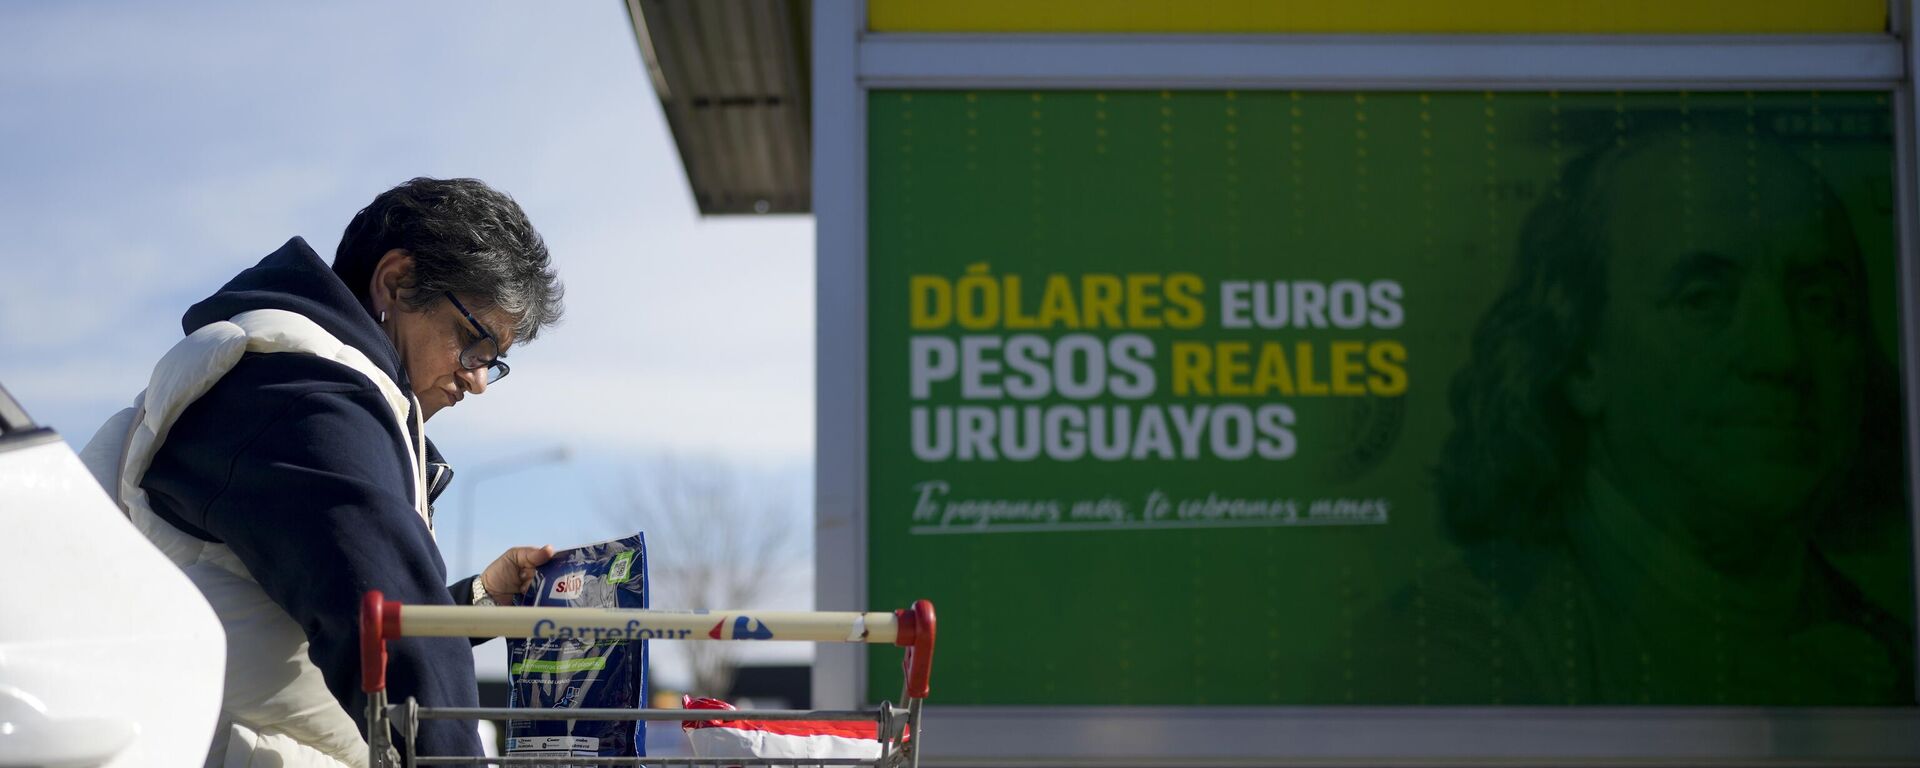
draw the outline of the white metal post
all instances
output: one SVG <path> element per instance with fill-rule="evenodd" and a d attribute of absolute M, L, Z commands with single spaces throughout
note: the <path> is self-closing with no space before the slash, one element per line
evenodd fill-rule
<path fill-rule="evenodd" d="M 1900 38 L 1907 75 L 1894 91 L 1897 234 L 1901 368 L 1906 424 L 1905 442 L 1910 530 L 1913 537 L 1914 562 L 1920 565 L 1920 407 L 1920 370 L 1920 294 L 1920 111 L 1920 89 L 1913 74 L 1920 71 L 1920 51 L 1914 44 L 1912 32 L 1915 19 L 1920 17 L 1920 0 L 1895 0 L 1889 4 L 1891 30 Z M 1916 616 L 1920 618 L 1920 583 L 1916 583 Z M 1916 672 L 1915 690 L 1920 693 L 1920 672 Z M 1920 638 L 1916 638 L 1916 658 L 1920 658 Z"/>
<path fill-rule="evenodd" d="M 815 512 L 816 604 L 820 610 L 859 610 L 865 601 L 866 349 L 866 218 L 865 97 L 856 79 L 859 37 L 865 26 L 865 3 L 858 0 L 817 0 L 813 5 L 812 55 L 813 201 L 816 217 L 816 426 Z M 820 646 L 812 672 L 813 705 L 817 708 L 845 709 L 857 706 L 864 690 L 864 648 L 848 646 Z"/>

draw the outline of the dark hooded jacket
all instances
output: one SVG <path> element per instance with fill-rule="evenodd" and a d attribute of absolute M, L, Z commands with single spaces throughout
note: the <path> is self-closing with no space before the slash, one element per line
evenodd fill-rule
<path fill-rule="evenodd" d="M 155 513 L 183 532 L 228 546 L 267 593 L 306 632 L 311 656 L 337 701 L 364 731 L 366 698 L 358 684 L 357 614 L 361 595 L 371 588 L 405 604 L 468 603 L 471 579 L 448 588 L 445 567 L 430 531 L 416 512 L 406 444 L 411 442 L 373 382 L 342 364 L 305 353 L 247 353 L 229 372 L 179 416 L 142 481 Z M 253 309 L 281 309 L 301 314 L 365 355 L 403 390 L 411 390 L 398 353 L 365 307 L 303 239 L 296 237 L 186 312 L 181 323 L 186 333 Z M 477 692 L 469 643 L 453 638 L 408 638 L 391 642 L 386 681 L 392 702 L 414 697 L 425 706 L 477 707 Z M 473 721 L 422 721 L 416 747 L 422 755 L 480 755 Z M 436 491 L 451 472 L 428 469 Z M 438 461 L 429 445 L 428 462 Z"/>

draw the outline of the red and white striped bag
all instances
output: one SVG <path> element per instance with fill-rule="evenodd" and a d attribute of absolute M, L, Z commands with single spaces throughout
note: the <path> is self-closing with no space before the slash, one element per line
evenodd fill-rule
<path fill-rule="evenodd" d="M 870 760 L 880 757 L 882 749 L 875 722 L 811 721 L 685 720 L 682 725 L 696 757 L 829 758 L 850 758 Z M 683 697 L 683 706 L 690 710 L 736 710 L 734 706 L 718 699 Z"/>

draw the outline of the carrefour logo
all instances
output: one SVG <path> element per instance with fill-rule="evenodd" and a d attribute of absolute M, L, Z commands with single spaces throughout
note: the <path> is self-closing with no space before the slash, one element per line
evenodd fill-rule
<path fill-rule="evenodd" d="M 728 621 L 723 619 L 715 624 L 708 633 L 709 637 L 715 639 L 753 640 L 769 640 L 774 638 L 773 632 L 761 621 L 745 616 L 738 616 L 733 621 L 733 630 L 730 637 L 723 637 L 722 632 Z"/>
<path fill-rule="evenodd" d="M 533 625 L 532 639 L 578 640 L 585 642 L 642 640 L 653 639 L 687 639 L 694 630 L 646 628 L 637 620 L 630 620 L 623 627 L 591 626 L 562 626 L 549 619 L 541 619 Z"/>

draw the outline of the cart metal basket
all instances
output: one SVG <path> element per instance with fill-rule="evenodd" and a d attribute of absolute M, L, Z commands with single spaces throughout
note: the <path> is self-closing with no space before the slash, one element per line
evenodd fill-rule
<path fill-rule="evenodd" d="M 367 737 L 372 768 L 391 768 L 436 765 L 617 765 L 668 768 L 672 766 L 873 766 L 877 768 L 917 767 L 922 704 L 928 692 L 935 633 L 933 604 L 921 599 L 909 609 L 887 612 L 673 611 L 621 609 L 404 605 L 386 599 L 376 590 L 363 596 L 360 619 L 363 690 L 368 694 Z M 546 638 L 561 631 L 602 638 L 701 640 L 768 640 L 891 644 L 905 648 L 902 706 L 884 702 L 874 709 L 837 711 L 765 710 L 461 708 L 421 707 L 412 699 L 389 705 L 385 686 L 387 640 L 402 637 L 481 637 Z M 423 719 L 486 719 L 530 720 L 723 720 L 875 722 L 881 754 L 874 758 L 764 757 L 573 757 L 539 756 L 462 757 L 419 756 L 412 753 L 413 738 Z M 396 745 L 394 731 L 405 737 Z"/>

